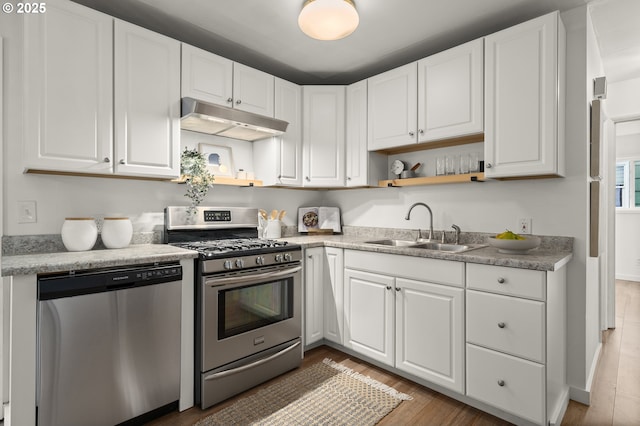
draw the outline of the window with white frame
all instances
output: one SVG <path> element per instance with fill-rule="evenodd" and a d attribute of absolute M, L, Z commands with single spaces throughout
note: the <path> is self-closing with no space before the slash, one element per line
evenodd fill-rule
<path fill-rule="evenodd" d="M 617 161 L 616 166 L 615 199 L 616 207 L 625 208 L 640 208 L 640 160 L 633 159 L 629 160 Z"/>

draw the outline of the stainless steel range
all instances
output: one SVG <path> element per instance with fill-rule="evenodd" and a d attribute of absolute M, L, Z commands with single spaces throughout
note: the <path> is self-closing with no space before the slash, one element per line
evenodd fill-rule
<path fill-rule="evenodd" d="M 302 327 L 301 246 L 280 241 L 257 239 L 257 209 L 225 207 L 198 207 L 195 215 L 187 215 L 187 207 L 166 207 L 165 212 L 165 243 L 199 251 L 200 255 L 196 261 L 195 350 L 195 363 L 196 403 L 206 408 L 300 365 L 302 357 L 301 331 Z"/>

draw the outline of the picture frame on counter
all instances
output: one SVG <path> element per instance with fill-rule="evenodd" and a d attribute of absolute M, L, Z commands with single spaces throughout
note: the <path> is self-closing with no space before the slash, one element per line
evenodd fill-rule
<path fill-rule="evenodd" d="M 234 167 L 232 147 L 222 146 L 205 143 L 199 143 L 198 150 L 204 157 L 208 168 L 211 174 L 218 176 L 234 177 Z"/>

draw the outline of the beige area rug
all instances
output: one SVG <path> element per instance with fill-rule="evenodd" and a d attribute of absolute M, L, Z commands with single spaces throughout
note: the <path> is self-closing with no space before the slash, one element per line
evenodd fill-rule
<path fill-rule="evenodd" d="M 197 422 L 195 426 L 266 425 L 349 425 L 355 426 L 374 425 L 395 408 L 404 400 L 413 399 L 410 395 L 401 393 L 386 385 L 352 370 L 329 359 L 293 374 L 255 393 L 212 415 Z"/>

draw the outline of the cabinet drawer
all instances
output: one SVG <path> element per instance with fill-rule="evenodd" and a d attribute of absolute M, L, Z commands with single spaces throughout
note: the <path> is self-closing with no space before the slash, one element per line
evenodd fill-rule
<path fill-rule="evenodd" d="M 461 262 L 427 258 L 353 250 L 345 250 L 345 256 L 344 260 L 345 268 L 355 269 L 379 273 L 434 283 L 464 287 L 464 276 L 465 264 Z"/>
<path fill-rule="evenodd" d="M 467 395 L 481 401 L 538 424 L 546 424 L 545 391 L 545 367 L 539 364 L 469 344 L 467 344 Z"/>
<path fill-rule="evenodd" d="M 468 290 L 467 295 L 467 342 L 473 343 L 539 362 L 545 362 L 545 308 L 544 303 L 535 301 Z"/>
<path fill-rule="evenodd" d="M 542 271 L 529 270 L 506 267 L 468 263 L 466 270 L 466 280 L 468 288 L 476 289 L 522 297 L 544 300 L 546 296 L 546 273 Z"/>

